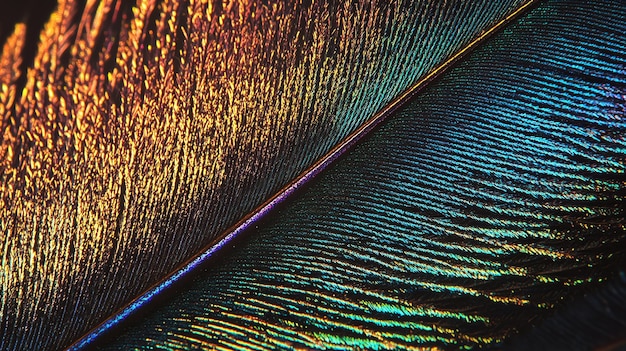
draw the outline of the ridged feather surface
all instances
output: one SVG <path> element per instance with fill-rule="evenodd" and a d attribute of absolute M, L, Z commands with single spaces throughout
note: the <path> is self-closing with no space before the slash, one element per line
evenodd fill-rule
<path fill-rule="evenodd" d="M 357 2 L 156 0 L 109 0 L 97 1 L 59 0 L 48 21 L 34 26 L 40 7 L 30 9 L 32 19 L 22 23 L 18 17 L 12 33 L 0 33 L 5 39 L 0 56 L 0 248 L 2 255 L 0 275 L 0 349 L 32 350 L 55 349 L 68 344 L 154 284 L 267 199 L 395 97 L 485 30 L 522 5 L 522 0 L 460 2 L 440 1 Z"/>
<path fill-rule="evenodd" d="M 353 348 L 384 349 L 425 347 L 447 349 L 493 345 L 549 316 L 566 299 L 593 290 L 625 268 L 626 247 L 625 212 L 626 182 L 626 9 L 622 1 L 588 2 L 571 0 L 546 2 L 503 31 L 389 119 L 367 139 L 228 255 L 222 263 L 208 270 L 184 292 L 121 335 L 104 349 L 237 349 L 304 348 L 337 349 Z M 578 344 L 584 350 L 592 345 Z"/>

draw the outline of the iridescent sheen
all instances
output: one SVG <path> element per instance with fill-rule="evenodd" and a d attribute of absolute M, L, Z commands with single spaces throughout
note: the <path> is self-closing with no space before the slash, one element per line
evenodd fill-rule
<path fill-rule="evenodd" d="M 537 325 L 569 299 L 600 287 L 626 267 L 626 57 L 626 9 L 621 1 L 592 2 L 571 0 L 546 2 L 500 33 L 390 118 L 368 138 L 268 221 L 176 297 L 128 329 L 103 349 L 262 349 L 285 348 L 450 349 L 495 346 L 520 331 Z M 586 340 L 592 344 L 573 345 L 587 350 L 607 340 Z M 570 331 L 552 335 L 555 340 L 565 339 Z"/>
<path fill-rule="evenodd" d="M 220 237 L 228 228 L 259 206 L 395 97 L 484 31 L 527 1 L 523 0 L 456 2 L 442 0 L 321 2 L 314 1 L 104 0 L 100 1 L 60 0 L 40 30 L 18 16 L 12 33 L 4 34 L 0 59 L 0 238 L 2 257 L 0 315 L 0 349 L 53 349 L 65 347 Z M 3 19 L 10 9 L 2 7 Z M 32 7 L 31 18 L 40 10 Z"/>

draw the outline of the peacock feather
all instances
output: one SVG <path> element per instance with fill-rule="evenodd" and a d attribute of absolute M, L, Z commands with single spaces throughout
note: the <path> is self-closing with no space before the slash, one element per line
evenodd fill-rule
<path fill-rule="evenodd" d="M 436 1 L 321 3 L 317 2 L 97 1 L 60 1 L 44 15 L 34 7 L 12 11 L 20 16 L 2 18 L 0 66 L 0 169 L 0 226 L 3 239 L 0 314 L 0 350 L 79 348 L 116 349 L 371 349 L 550 348 L 584 349 L 622 346 L 626 332 L 626 229 L 626 37 L 626 6 L 620 1 L 477 1 L 472 3 Z"/>

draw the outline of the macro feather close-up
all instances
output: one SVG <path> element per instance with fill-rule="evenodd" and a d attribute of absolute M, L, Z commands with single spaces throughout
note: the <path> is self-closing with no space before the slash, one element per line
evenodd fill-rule
<path fill-rule="evenodd" d="M 0 35 L 0 350 L 93 350 L 389 349 L 626 350 L 626 5 L 625 1 L 537 0 L 457 1 L 435 0 L 320 2 L 316 1 L 98 0 L 29 1 L 2 4 Z"/>

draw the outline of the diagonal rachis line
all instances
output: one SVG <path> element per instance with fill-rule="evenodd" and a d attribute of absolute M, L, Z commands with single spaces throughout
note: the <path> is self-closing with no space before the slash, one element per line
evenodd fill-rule
<path fill-rule="evenodd" d="M 439 65 L 428 74 L 403 92 L 357 129 L 345 138 L 316 162 L 265 202 L 223 233 L 214 241 L 193 257 L 185 262 L 159 282 L 149 288 L 128 304 L 110 316 L 103 322 L 91 330 L 69 346 L 67 350 L 82 350 L 92 345 L 108 331 L 118 326 L 141 309 L 145 307 L 157 296 L 179 281 L 197 272 L 203 264 L 207 262 L 251 227 L 269 214 L 277 206 L 293 195 L 298 190 L 311 181 L 359 142 L 389 116 L 446 71 L 458 61 L 490 37 L 536 4 L 540 0 L 529 0 L 524 4 L 500 21 L 495 24 Z"/>

